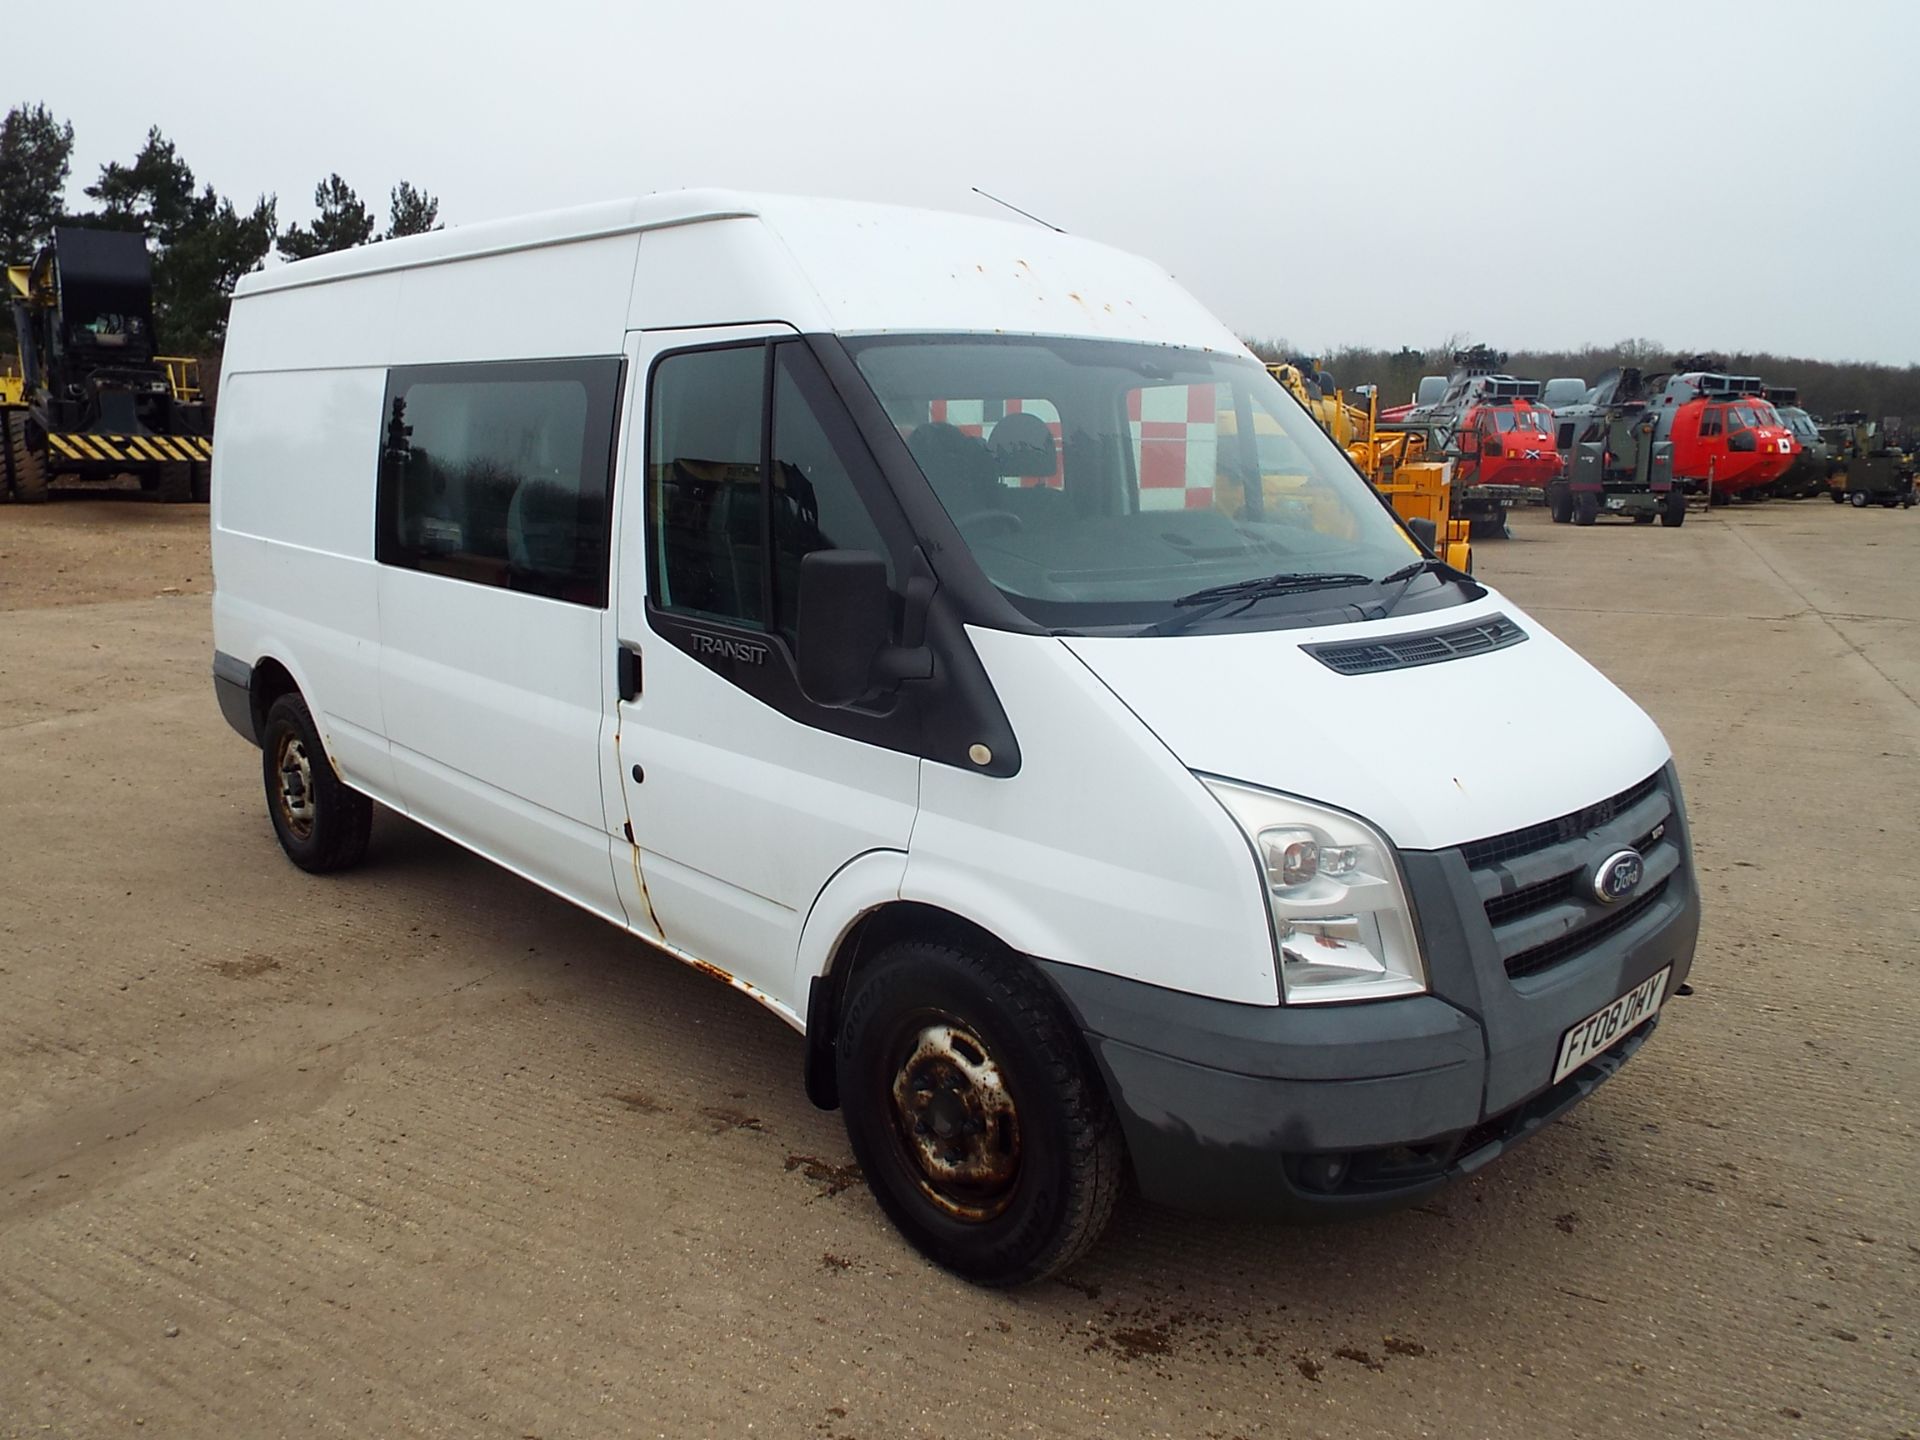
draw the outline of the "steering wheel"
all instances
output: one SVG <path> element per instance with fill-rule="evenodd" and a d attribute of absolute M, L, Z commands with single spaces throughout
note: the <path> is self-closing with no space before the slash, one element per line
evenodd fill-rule
<path fill-rule="evenodd" d="M 976 531 L 981 532 L 977 538 L 988 538 L 992 535 L 1017 533 L 1025 529 L 1023 518 L 1012 512 L 1001 509 L 990 509 L 973 512 L 958 522 L 958 527 L 964 534 L 973 535 Z"/>

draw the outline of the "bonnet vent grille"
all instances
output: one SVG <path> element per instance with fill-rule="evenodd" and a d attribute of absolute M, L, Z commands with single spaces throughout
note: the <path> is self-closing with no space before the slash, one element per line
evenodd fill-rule
<path fill-rule="evenodd" d="M 1526 632 L 1502 614 L 1467 624 L 1361 642 L 1345 642 L 1303 646 L 1305 651 L 1330 669 L 1344 675 L 1364 675 L 1449 661 L 1506 648 L 1529 638 Z"/>

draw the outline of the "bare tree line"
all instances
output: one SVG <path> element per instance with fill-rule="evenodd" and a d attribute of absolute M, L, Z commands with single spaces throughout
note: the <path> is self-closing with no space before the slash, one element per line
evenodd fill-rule
<path fill-rule="evenodd" d="M 1713 366 L 1731 373 L 1760 376 L 1770 385 L 1796 387 L 1802 406 L 1817 416 L 1858 409 L 1875 418 L 1903 420 L 1908 429 L 1920 424 L 1920 365 L 1903 367 L 1852 361 L 1834 362 L 1762 352 L 1713 355 Z M 1270 361 L 1310 357 L 1347 389 L 1366 384 L 1379 385 L 1384 402 L 1395 403 L 1410 399 L 1421 375 L 1446 373 L 1452 368 L 1452 352 L 1466 341 L 1451 339 L 1433 347 L 1391 350 L 1348 345 L 1317 354 L 1292 347 L 1284 340 L 1248 340 L 1255 352 Z M 1514 375 L 1543 379 L 1577 375 L 1591 384 L 1605 371 L 1618 366 L 1635 366 L 1647 371 L 1670 370 L 1693 359 L 1697 353 L 1645 339 L 1626 339 L 1610 345 L 1589 344 L 1576 350 L 1525 350 L 1509 352 L 1504 368 Z"/>

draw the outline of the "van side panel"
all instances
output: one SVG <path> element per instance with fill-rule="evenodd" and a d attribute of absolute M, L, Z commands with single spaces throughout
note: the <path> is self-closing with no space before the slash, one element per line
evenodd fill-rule
<path fill-rule="evenodd" d="M 381 567 L 379 579 L 383 642 L 383 703 L 398 788 L 416 817 L 623 926 L 627 916 L 615 890 L 597 758 L 607 717 L 602 686 L 612 653 L 603 642 L 604 613 L 564 602 L 393 567 Z"/>
<path fill-rule="evenodd" d="M 394 789 L 379 695 L 377 586 L 371 547 L 375 464 L 385 372 L 372 369 L 231 373 L 222 385 L 213 533 L 216 648 L 251 664 L 273 657 L 294 672 L 342 776 L 357 787 L 390 802 Z"/>
<path fill-rule="evenodd" d="M 620 354 L 639 238 L 629 235 L 547 249 L 484 257 L 399 273 L 398 319 L 387 363 L 401 365 Z"/>
<path fill-rule="evenodd" d="M 322 285 L 244 296 L 235 300 L 222 360 L 223 377 L 258 371 L 309 371 L 384 365 L 393 328 L 401 280 L 397 273 L 361 277 L 349 284 Z M 223 380 L 219 418 L 223 443 L 228 410 Z"/>

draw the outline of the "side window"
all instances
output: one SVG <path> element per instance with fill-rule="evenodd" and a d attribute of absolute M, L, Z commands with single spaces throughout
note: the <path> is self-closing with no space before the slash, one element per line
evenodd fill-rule
<path fill-rule="evenodd" d="M 818 364 L 801 344 L 787 342 L 678 353 L 664 357 L 654 371 L 649 424 L 650 488 L 648 522 L 653 561 L 652 597 L 660 608 L 795 635 L 800 560 L 823 548 L 888 552 L 861 497 L 856 475 L 873 464 L 863 445 L 833 420 L 839 403 Z"/>
<path fill-rule="evenodd" d="M 622 361 L 613 357 L 397 368 L 388 372 L 375 551 L 380 563 L 602 608 L 607 604 L 613 434 Z"/>
<path fill-rule="evenodd" d="M 1702 437 L 1716 436 L 1722 433 L 1722 409 L 1718 406 L 1710 406 L 1703 409 L 1699 432 Z"/>
<path fill-rule="evenodd" d="M 792 642 L 795 634 L 800 561 L 811 552 L 834 549 L 867 550 L 885 557 L 888 550 L 856 488 L 852 470 L 872 463 L 862 444 L 843 433 L 837 442 L 820 420 L 839 404 L 817 362 L 799 344 L 787 343 L 775 347 L 771 483 L 775 627 Z"/>
<path fill-rule="evenodd" d="M 659 605 L 765 629 L 767 614 L 765 567 L 766 518 L 760 481 L 766 346 L 753 345 L 669 355 L 654 371 L 649 412 L 649 521 L 653 565 L 652 594 Z"/>

